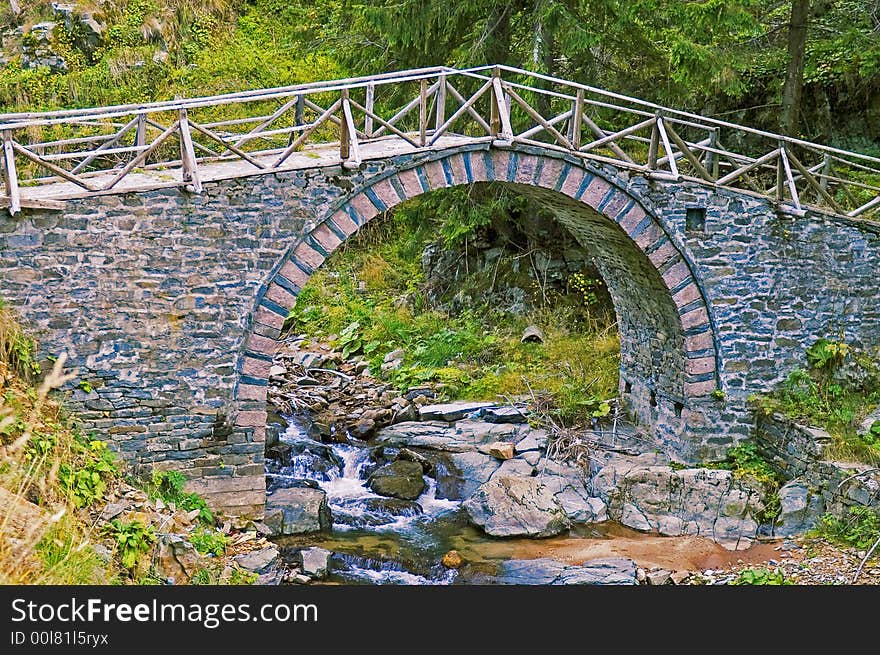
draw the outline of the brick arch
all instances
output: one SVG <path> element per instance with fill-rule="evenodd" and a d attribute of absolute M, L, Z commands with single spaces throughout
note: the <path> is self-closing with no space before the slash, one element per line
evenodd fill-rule
<path fill-rule="evenodd" d="M 376 216 L 409 199 L 437 189 L 480 182 L 504 182 L 525 190 L 541 191 L 548 199 L 556 197 L 611 222 L 633 249 L 639 253 L 666 295 L 680 339 L 682 377 L 679 390 L 667 394 L 684 402 L 705 399 L 720 386 L 718 345 L 708 306 L 696 270 L 678 236 L 635 194 L 598 167 L 544 149 L 515 147 L 502 149 L 472 148 L 441 152 L 428 159 L 406 161 L 402 167 L 383 171 L 334 202 L 316 222 L 313 228 L 288 250 L 259 294 L 238 369 L 240 375 L 235 395 L 239 405 L 237 424 L 257 426 L 266 415 L 255 407 L 247 409 L 247 401 L 265 400 L 269 368 L 279 332 L 301 288 L 337 247 Z"/>

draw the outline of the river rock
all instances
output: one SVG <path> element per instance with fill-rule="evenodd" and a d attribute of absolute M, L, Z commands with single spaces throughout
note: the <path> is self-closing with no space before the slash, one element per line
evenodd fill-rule
<path fill-rule="evenodd" d="M 331 551 L 317 547 L 310 547 L 300 551 L 298 559 L 301 565 L 302 573 L 314 579 L 324 579 L 330 571 Z"/>
<path fill-rule="evenodd" d="M 546 431 L 540 430 L 530 430 L 526 432 L 524 437 L 517 441 L 515 447 L 516 453 L 521 453 L 533 451 L 542 451 L 546 446 L 548 437 Z"/>
<path fill-rule="evenodd" d="M 493 537 L 517 536 L 542 537 L 555 535 L 569 528 L 571 523 L 562 508 L 547 488 L 536 478 L 525 478 L 514 476 L 496 477 L 480 486 L 473 495 L 462 505 L 471 521 Z"/>
<path fill-rule="evenodd" d="M 449 458 L 450 468 L 448 477 L 438 474 L 437 478 L 438 484 L 437 492 L 440 497 L 456 500 L 469 498 L 479 486 L 488 481 L 501 464 L 497 459 L 482 453 L 474 451 L 450 454 Z"/>
<path fill-rule="evenodd" d="M 455 402 L 451 403 L 428 405 L 424 405 L 419 408 L 419 415 L 421 420 L 426 421 L 442 421 L 453 422 L 463 419 L 468 415 L 481 409 L 493 406 L 492 402 Z"/>
<path fill-rule="evenodd" d="M 434 468 L 434 464 L 425 456 L 417 452 L 407 448 L 402 448 L 398 453 L 396 457 L 398 459 L 416 462 L 422 467 L 423 473 L 430 474 Z"/>
<path fill-rule="evenodd" d="M 802 533 L 814 527 L 820 516 L 825 513 L 825 504 L 822 495 L 811 491 L 806 483 L 798 480 L 793 480 L 784 485 L 779 491 L 781 509 L 773 531 L 774 536 L 791 536 Z"/>
<path fill-rule="evenodd" d="M 568 565 L 547 557 L 527 560 L 506 560 L 499 567 L 496 580 L 497 584 L 518 585 L 636 585 L 636 565 L 632 560 L 621 558 L 611 558 L 591 560 L 579 565 Z"/>
<path fill-rule="evenodd" d="M 489 407 L 484 409 L 481 413 L 481 418 L 487 422 L 496 423 L 525 423 L 527 420 L 527 411 L 513 406 L 504 406 L 502 407 Z"/>
<path fill-rule="evenodd" d="M 406 517 L 419 515 L 423 513 L 423 507 L 418 503 L 411 500 L 406 500 L 390 497 L 383 498 L 366 498 L 361 501 L 363 507 L 369 512 L 380 513 L 396 517 Z"/>
<path fill-rule="evenodd" d="M 603 522 L 607 520 L 607 509 L 605 504 L 600 498 L 590 497 L 584 492 L 580 493 L 571 487 L 566 487 L 562 492 L 556 493 L 555 497 L 573 524 L 586 524 Z"/>
<path fill-rule="evenodd" d="M 273 534 L 280 535 L 302 534 L 329 530 L 332 525 L 332 516 L 327 501 L 326 493 L 322 490 L 299 487 L 278 489 L 268 496 L 263 523 L 272 530 Z"/>
<path fill-rule="evenodd" d="M 444 554 L 441 560 L 441 563 L 444 567 L 452 569 L 458 569 L 464 564 L 463 559 L 457 550 L 451 550 Z"/>
<path fill-rule="evenodd" d="M 503 461 L 513 459 L 514 455 L 514 444 L 510 442 L 497 441 L 491 443 L 486 446 L 477 449 L 495 458 Z"/>
<path fill-rule="evenodd" d="M 637 466 L 609 472 L 606 465 L 593 480 L 593 488 L 607 504 L 609 517 L 629 527 L 643 531 L 656 530 L 662 534 L 670 536 L 697 534 L 709 537 L 726 548 L 733 550 L 748 548 L 756 536 L 758 524 L 754 518 L 763 508 L 758 492 L 733 478 L 732 471 L 700 468 L 675 470 L 667 466 Z"/>
<path fill-rule="evenodd" d="M 416 462 L 405 460 L 397 460 L 381 467 L 372 473 L 367 482 L 371 490 L 380 495 L 393 497 L 405 500 L 415 500 L 424 492 L 426 485 L 422 475 L 422 465 Z"/>
<path fill-rule="evenodd" d="M 260 574 L 266 572 L 270 567 L 276 563 L 279 557 L 279 550 L 274 546 L 268 546 L 258 551 L 254 551 L 237 555 L 233 559 L 240 567 L 246 570 Z"/>
<path fill-rule="evenodd" d="M 524 477 L 531 477 L 536 469 L 523 459 L 515 458 L 517 459 L 509 459 L 503 462 L 499 468 L 493 473 L 493 477 L 504 475 L 514 475 Z"/>
<path fill-rule="evenodd" d="M 671 577 L 672 573 L 667 570 L 662 569 L 653 571 L 646 574 L 646 580 L 648 585 L 655 586 L 659 586 L 667 584 L 671 582 Z"/>

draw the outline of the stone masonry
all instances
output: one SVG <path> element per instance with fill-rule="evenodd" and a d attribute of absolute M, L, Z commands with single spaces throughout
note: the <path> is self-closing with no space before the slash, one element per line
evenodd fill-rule
<path fill-rule="evenodd" d="M 577 240 L 594 253 L 615 304 L 621 338 L 621 394 L 634 416 L 657 436 L 658 446 L 683 462 L 720 456 L 730 444 L 749 434 L 753 421 L 745 400 L 750 393 L 766 390 L 801 362 L 803 349 L 820 336 L 836 335 L 866 347 L 880 342 L 880 309 L 875 285 L 880 259 L 879 226 L 813 214 L 797 217 L 780 212 L 766 199 L 686 181 L 657 180 L 536 147 L 491 147 L 485 143 L 369 161 L 358 170 L 330 167 L 257 175 L 207 184 L 202 196 L 174 188 L 69 201 L 64 212 L 27 210 L 16 218 L 0 217 L 0 296 L 15 306 L 39 339 L 43 355 L 66 353 L 78 379 L 70 385 L 68 403 L 85 429 L 110 439 L 136 472 L 174 468 L 186 472 L 192 489 L 233 514 L 260 516 L 264 503 L 263 450 L 268 372 L 279 331 L 302 286 L 333 250 L 366 222 L 410 197 L 449 186 L 487 181 L 502 181 L 546 204 Z"/>

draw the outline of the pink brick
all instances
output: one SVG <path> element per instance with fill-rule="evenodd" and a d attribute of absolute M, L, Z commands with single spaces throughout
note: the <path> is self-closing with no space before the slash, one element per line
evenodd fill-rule
<path fill-rule="evenodd" d="M 685 393 L 687 397 L 697 397 L 706 396 L 712 393 L 716 388 L 716 382 L 713 380 L 708 380 L 706 381 L 685 383 Z"/>
<path fill-rule="evenodd" d="M 676 255 L 677 250 L 671 242 L 667 241 L 660 247 L 649 255 L 649 259 L 653 263 L 655 267 L 660 267 L 667 261 Z"/>
<path fill-rule="evenodd" d="M 246 400 L 265 401 L 267 397 L 268 386 L 241 384 L 238 387 L 237 399 L 242 400 Z"/>
<path fill-rule="evenodd" d="M 315 250 L 307 243 L 303 240 L 296 248 L 293 253 L 293 256 L 300 262 L 305 264 L 313 270 L 319 268 L 323 263 L 324 259 L 323 255 Z"/>
<path fill-rule="evenodd" d="M 495 180 L 502 181 L 507 180 L 507 170 L 509 162 L 510 153 L 505 150 L 494 150 L 492 153 L 494 176 Z"/>
<path fill-rule="evenodd" d="M 372 189 L 380 200 L 384 203 L 387 208 L 391 208 L 398 204 L 401 200 L 391 183 L 389 179 L 384 179 L 372 186 Z"/>
<path fill-rule="evenodd" d="M 248 338 L 246 347 L 249 351 L 267 355 L 274 355 L 278 345 L 276 340 L 253 333 Z"/>
<path fill-rule="evenodd" d="M 537 164 L 537 159 L 532 156 L 526 156 L 520 155 L 517 162 L 517 169 L 515 175 L 514 181 L 518 183 L 527 184 L 531 184 L 534 177 Z"/>
<path fill-rule="evenodd" d="M 365 224 L 379 213 L 379 211 L 367 197 L 365 194 L 359 194 L 350 200 L 349 205 L 355 210 Z"/>
<path fill-rule="evenodd" d="M 267 417 L 267 412 L 263 411 L 241 411 L 237 413 L 236 418 L 235 425 L 245 427 L 261 427 L 265 428 Z"/>
<path fill-rule="evenodd" d="M 600 179 L 594 179 L 589 187 L 581 197 L 581 201 L 595 208 L 600 204 L 611 187 L 608 183 Z"/>
<path fill-rule="evenodd" d="M 271 365 L 270 361 L 249 357 L 246 353 L 243 357 L 241 372 L 245 375 L 261 379 L 268 378 Z"/>
<path fill-rule="evenodd" d="M 606 216 L 613 217 L 617 216 L 618 213 L 624 209 L 631 199 L 628 195 L 619 191 L 603 210 L 603 212 Z"/>
<path fill-rule="evenodd" d="M 253 437 L 253 442 L 257 443 L 261 443 L 265 442 L 266 438 L 266 428 L 265 424 L 261 425 L 254 426 Z"/>
<path fill-rule="evenodd" d="M 290 261 L 285 262 L 280 270 L 280 275 L 301 289 L 303 288 L 309 279 L 307 274 L 295 264 Z"/>
<path fill-rule="evenodd" d="M 442 165 L 439 161 L 433 161 L 425 164 L 425 170 L 429 185 L 432 190 L 443 188 L 447 186 L 445 175 Z"/>
<path fill-rule="evenodd" d="M 563 167 L 563 162 L 557 159 L 547 158 L 542 169 L 540 178 L 538 182 L 541 187 L 550 189 L 554 189 L 557 183 Z"/>
<path fill-rule="evenodd" d="M 690 272 L 687 266 L 684 262 L 679 262 L 663 274 L 662 277 L 668 289 L 674 288 L 690 275 Z"/>
<path fill-rule="evenodd" d="M 292 309 L 295 305 L 296 297 L 285 289 L 275 283 L 271 283 L 265 295 L 266 298 L 288 310 Z"/>
<path fill-rule="evenodd" d="M 685 330 L 708 324 L 708 316 L 705 309 L 701 306 L 696 309 L 688 312 L 681 317 L 682 325 Z"/>
<path fill-rule="evenodd" d="M 275 329 L 279 330 L 282 328 L 285 318 L 270 310 L 264 307 L 258 307 L 254 314 L 254 321 L 261 324 L 266 325 Z"/>
<path fill-rule="evenodd" d="M 685 287 L 673 296 L 673 300 L 678 307 L 681 307 L 701 298 L 700 289 L 692 282 Z"/>
<path fill-rule="evenodd" d="M 715 370 L 715 361 L 714 357 L 700 357 L 702 358 L 688 359 L 686 361 L 686 372 L 693 375 L 706 374 Z"/>
<path fill-rule="evenodd" d="M 451 156 L 447 161 L 452 172 L 453 182 L 455 184 L 467 184 L 468 182 L 466 169 L 465 168 L 463 156 L 459 154 Z"/>
<path fill-rule="evenodd" d="M 415 169 L 409 169 L 403 171 L 398 174 L 398 179 L 405 192 L 407 199 L 415 197 L 423 193 L 423 191 Z"/>
<path fill-rule="evenodd" d="M 635 228 L 647 215 L 644 209 L 640 205 L 636 204 L 625 216 L 621 217 L 619 224 L 624 231 L 628 234 L 632 232 Z"/>
<path fill-rule="evenodd" d="M 470 157 L 472 177 L 475 182 L 486 181 L 489 179 L 488 178 L 484 156 L 484 153 L 480 152 L 472 152 Z"/>
<path fill-rule="evenodd" d="M 584 171 L 578 168 L 571 168 L 560 190 L 563 194 L 573 198 L 577 192 L 585 176 Z M 592 183 L 597 183 L 594 179 Z"/>
<path fill-rule="evenodd" d="M 332 253 L 341 243 L 340 239 L 326 224 L 322 223 L 315 228 L 310 235 L 329 253 Z"/>
<path fill-rule="evenodd" d="M 645 229 L 633 239 L 640 249 L 644 250 L 651 244 L 657 241 L 664 234 L 660 227 L 652 221 Z"/>
<path fill-rule="evenodd" d="M 333 214 L 332 219 L 335 225 L 339 227 L 343 231 L 346 236 L 350 236 L 357 232 L 358 227 L 346 212 L 339 210 Z"/>
<path fill-rule="evenodd" d="M 707 332 L 696 335 L 688 336 L 685 337 L 685 352 L 695 352 L 710 349 L 714 347 L 712 336 L 710 332 Z"/>

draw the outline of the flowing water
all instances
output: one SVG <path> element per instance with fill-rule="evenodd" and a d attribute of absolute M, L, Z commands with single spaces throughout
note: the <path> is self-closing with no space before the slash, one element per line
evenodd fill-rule
<path fill-rule="evenodd" d="M 570 564 L 579 564 L 591 559 L 614 557 L 631 558 L 641 567 L 675 570 L 694 570 L 722 567 L 736 561 L 761 562 L 774 557 L 771 544 L 757 545 L 746 551 L 731 552 L 705 538 L 691 536 L 674 538 L 640 533 L 611 522 L 575 527 L 560 536 L 541 539 L 515 538 L 500 539 L 491 537 L 469 524 L 459 501 L 437 497 L 437 483 L 425 475 L 426 489 L 415 502 L 399 501 L 374 494 L 366 485 L 366 480 L 376 465 L 371 459 L 369 445 L 323 444 L 329 455 L 322 458 L 307 453 L 293 456 L 288 467 L 267 467 L 267 484 L 270 489 L 310 481 L 326 491 L 333 518 L 332 533 L 290 536 L 275 539 L 280 546 L 293 548 L 319 546 L 333 552 L 332 571 L 327 583 L 358 584 L 450 584 L 491 583 L 500 562 L 510 559 L 529 559 L 548 557 Z M 440 562 L 445 552 L 455 549 L 467 564 L 458 570 L 445 568 Z M 280 440 L 294 443 L 309 439 L 301 428 L 293 423 Z"/>

